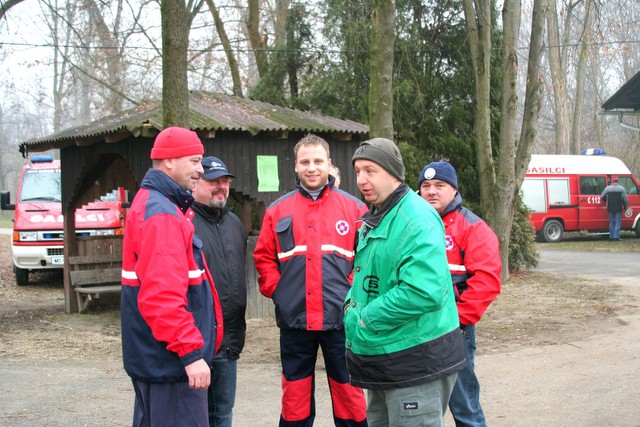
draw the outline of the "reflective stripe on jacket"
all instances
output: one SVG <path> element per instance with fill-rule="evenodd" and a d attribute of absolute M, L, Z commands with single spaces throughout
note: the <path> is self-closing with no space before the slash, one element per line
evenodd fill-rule
<path fill-rule="evenodd" d="M 368 210 L 363 202 L 342 190 L 333 188 L 333 176 L 315 202 L 301 187 L 284 195 L 269 206 L 266 212 L 254 253 L 255 266 L 259 274 L 258 282 L 262 294 L 274 300 L 277 326 L 287 329 L 328 330 L 342 328 L 342 308 L 345 297 L 350 287 L 356 235 L 356 220 Z"/>
<path fill-rule="evenodd" d="M 488 307 L 497 297 L 501 290 L 501 279 L 502 265 L 499 250 L 499 241 L 492 229 L 480 218 L 467 208 L 462 207 L 462 198 L 458 193 L 442 215 L 445 231 L 446 251 L 452 280 L 456 293 L 457 306 L 461 325 L 471 325 L 478 322 Z"/>
<path fill-rule="evenodd" d="M 204 263 L 201 250 L 202 242 L 194 234 L 193 226 L 189 218 L 194 214 L 189 208 L 192 196 L 161 171 L 150 169 L 145 176 L 128 213 L 123 243 L 123 273 L 121 299 L 122 342 L 125 371 L 134 379 L 152 383 L 181 382 L 188 380 L 184 367 L 200 358 L 210 363 L 222 339 L 222 313 L 209 270 Z"/>

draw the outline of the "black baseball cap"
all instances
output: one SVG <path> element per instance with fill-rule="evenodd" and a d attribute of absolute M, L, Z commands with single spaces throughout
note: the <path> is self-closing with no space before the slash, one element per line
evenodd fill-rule
<path fill-rule="evenodd" d="M 200 176 L 208 180 L 214 180 L 221 177 L 226 176 L 230 177 L 235 179 L 235 176 L 229 172 L 226 166 L 223 161 L 216 157 L 212 156 L 207 156 L 202 159 L 201 163 L 205 172 Z"/>

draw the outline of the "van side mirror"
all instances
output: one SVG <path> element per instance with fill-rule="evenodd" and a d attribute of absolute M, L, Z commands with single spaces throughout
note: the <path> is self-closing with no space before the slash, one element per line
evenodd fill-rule
<path fill-rule="evenodd" d="M 0 193 L 0 206 L 1 210 L 15 210 L 15 206 L 14 204 L 10 204 L 10 192 L 6 191 Z"/>

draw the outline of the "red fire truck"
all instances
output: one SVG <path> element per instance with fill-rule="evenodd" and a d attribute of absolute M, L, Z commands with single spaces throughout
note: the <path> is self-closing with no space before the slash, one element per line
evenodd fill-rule
<path fill-rule="evenodd" d="M 622 219 L 621 230 L 633 230 L 640 238 L 640 184 L 627 167 L 620 159 L 604 155 L 532 155 L 521 190 L 525 204 L 531 210 L 530 219 L 537 233 L 538 241 L 556 242 L 561 240 L 565 231 L 599 232 L 608 233 L 609 218 L 606 206 L 600 196 L 605 187 L 611 183 L 612 176 L 617 176 L 620 184 L 625 188 L 628 195 L 629 206 Z"/>
<path fill-rule="evenodd" d="M 61 170 L 59 160 L 55 160 L 50 156 L 35 156 L 23 166 L 18 186 L 15 204 L 10 204 L 10 193 L 5 191 L 0 194 L 1 210 L 15 210 L 14 219 L 12 245 L 12 253 L 15 276 L 17 285 L 26 285 L 29 281 L 29 273 L 34 270 L 63 268 L 64 263 L 63 248 L 63 220 L 61 200 Z M 125 210 L 122 205 L 126 195 L 123 189 L 116 189 L 111 193 L 101 197 L 99 201 L 92 202 L 77 210 L 75 219 L 77 236 L 119 235 L 123 233 Z"/>

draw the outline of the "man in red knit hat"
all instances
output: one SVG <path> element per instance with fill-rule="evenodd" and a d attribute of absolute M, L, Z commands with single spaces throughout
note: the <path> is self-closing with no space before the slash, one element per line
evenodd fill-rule
<path fill-rule="evenodd" d="M 194 234 L 191 191 L 204 171 L 201 164 L 204 147 L 195 132 L 179 127 L 169 127 L 158 134 L 151 152 L 152 166 L 143 179 L 129 211 L 126 224 L 123 245 L 121 308 L 123 358 L 125 370 L 132 379 L 135 395 L 133 426 L 208 426 L 208 412 L 207 389 L 210 383 L 210 365 L 222 339 L 222 312 L 212 278 L 201 250 L 202 244 Z"/>

